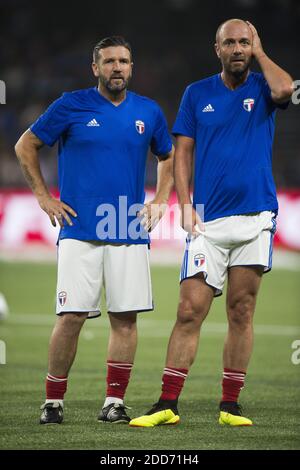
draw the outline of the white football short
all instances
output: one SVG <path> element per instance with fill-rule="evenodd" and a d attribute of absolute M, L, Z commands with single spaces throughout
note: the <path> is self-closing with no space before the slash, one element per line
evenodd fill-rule
<path fill-rule="evenodd" d="M 57 301 L 56 313 L 60 315 L 68 312 L 89 312 L 88 318 L 100 316 L 100 306 L 102 287 L 105 288 L 106 303 L 108 312 L 112 313 L 135 311 L 139 312 L 153 310 L 152 292 L 149 259 L 149 248 L 147 244 L 134 244 L 130 245 L 120 244 L 110 244 L 102 242 L 84 241 L 72 239 L 59 240 L 58 254 Z"/>
<path fill-rule="evenodd" d="M 201 233 L 198 237 L 192 237 L 188 236 L 186 242 L 186 248 L 183 260 L 180 276 L 180 282 L 199 273 L 203 273 L 206 283 L 215 288 L 215 296 L 221 295 L 225 281 L 228 267 L 237 266 L 250 266 L 258 265 L 264 267 L 264 272 L 271 271 L 272 263 L 273 240 L 276 228 L 275 214 L 269 211 L 264 211 L 257 214 L 242 215 L 219 218 L 205 223 L 205 231 Z"/>

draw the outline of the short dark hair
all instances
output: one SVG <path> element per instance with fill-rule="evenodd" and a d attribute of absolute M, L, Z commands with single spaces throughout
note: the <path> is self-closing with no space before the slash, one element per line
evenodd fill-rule
<path fill-rule="evenodd" d="M 128 49 L 129 50 L 131 59 L 132 59 L 132 50 L 130 44 L 126 41 L 124 37 L 115 35 L 116 36 L 113 36 L 107 37 L 99 41 L 95 46 L 93 50 L 93 59 L 96 63 L 99 59 L 99 53 L 100 49 L 104 49 L 110 47 L 122 46 Z"/>

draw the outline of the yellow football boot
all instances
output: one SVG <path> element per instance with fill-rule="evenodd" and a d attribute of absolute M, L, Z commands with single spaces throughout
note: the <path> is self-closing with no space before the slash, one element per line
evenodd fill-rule
<path fill-rule="evenodd" d="M 151 410 L 145 415 L 133 419 L 128 423 L 132 427 L 152 427 L 160 425 L 175 425 L 179 423 L 180 419 L 177 408 L 176 404 L 168 402 L 159 401 L 158 403 L 154 404 Z"/>
<path fill-rule="evenodd" d="M 241 406 L 237 403 L 233 402 L 220 402 L 220 410 L 219 423 L 220 425 L 241 426 L 252 426 L 253 422 L 249 419 L 241 415 L 243 414 Z"/>

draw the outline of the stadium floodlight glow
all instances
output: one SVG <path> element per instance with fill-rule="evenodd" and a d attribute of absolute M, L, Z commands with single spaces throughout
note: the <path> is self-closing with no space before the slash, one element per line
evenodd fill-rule
<path fill-rule="evenodd" d="M 6 104 L 6 85 L 4 81 L 0 80 L 0 104 Z"/>
<path fill-rule="evenodd" d="M 300 80 L 296 80 L 293 82 L 294 90 L 294 91 L 292 95 L 292 103 L 296 105 L 300 104 Z"/>

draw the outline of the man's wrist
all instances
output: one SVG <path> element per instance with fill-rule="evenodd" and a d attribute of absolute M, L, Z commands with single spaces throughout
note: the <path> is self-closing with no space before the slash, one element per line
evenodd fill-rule
<path fill-rule="evenodd" d="M 159 204 L 157 205 L 164 204 L 168 204 L 169 198 L 171 196 L 162 196 L 156 195 L 152 201 L 150 202 L 153 204 Z"/>
<path fill-rule="evenodd" d="M 35 192 L 36 200 L 37 198 L 38 202 L 43 201 L 45 199 L 51 198 L 52 197 L 50 193 L 46 191 L 44 192 Z"/>
<path fill-rule="evenodd" d="M 256 54 L 255 52 L 255 57 L 258 62 L 262 59 L 266 58 L 267 56 L 263 49 L 260 49 Z"/>

